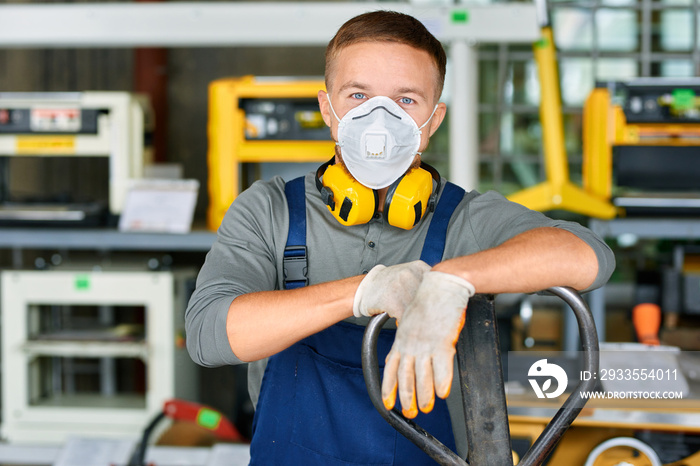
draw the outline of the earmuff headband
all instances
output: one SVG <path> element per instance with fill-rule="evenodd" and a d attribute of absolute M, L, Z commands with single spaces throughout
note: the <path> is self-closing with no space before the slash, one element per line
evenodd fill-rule
<path fill-rule="evenodd" d="M 331 159 L 320 166 L 319 167 L 316 172 L 315 182 L 316 186 L 320 193 L 323 201 L 331 210 L 335 210 L 335 201 L 333 198 L 333 194 L 331 190 L 322 184 L 321 179 L 327 168 L 335 162 L 335 157 L 331 158 Z"/>

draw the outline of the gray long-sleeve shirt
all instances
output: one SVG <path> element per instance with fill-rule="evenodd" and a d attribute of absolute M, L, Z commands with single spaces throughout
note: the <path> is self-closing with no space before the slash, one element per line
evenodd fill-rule
<path fill-rule="evenodd" d="M 197 287 L 190 300 L 186 315 L 187 347 L 195 363 L 210 367 L 241 363 L 231 349 L 226 332 L 226 317 L 231 302 L 239 296 L 253 292 L 279 289 L 282 281 L 282 261 L 288 230 L 288 213 L 283 180 L 277 177 L 269 181 L 259 181 L 238 196 L 223 219 L 216 241 L 209 253 L 197 279 Z M 314 173 L 305 177 L 307 227 L 308 275 L 310 284 L 322 283 L 365 273 L 377 264 L 392 265 L 419 259 L 432 214 L 428 213 L 412 230 L 403 230 L 389 225 L 381 215 L 364 225 L 342 226 L 329 212 L 315 186 Z M 613 254 L 604 242 L 589 230 L 576 223 L 552 220 L 540 213 L 508 201 L 496 192 L 481 193 L 472 192 L 466 194 L 451 218 L 446 240 L 444 259 L 468 255 L 497 246 L 518 234 L 537 227 L 552 226 L 572 232 L 592 247 L 598 259 L 599 272 L 591 289 L 601 286 L 608 280 L 615 266 Z M 266 360 L 249 364 L 249 388 L 253 403 L 257 402 Z M 461 422 L 452 415 L 456 438 L 462 433 Z M 351 322 L 363 324 L 366 320 L 350 318 Z M 459 394 L 454 401 L 459 404 Z"/>

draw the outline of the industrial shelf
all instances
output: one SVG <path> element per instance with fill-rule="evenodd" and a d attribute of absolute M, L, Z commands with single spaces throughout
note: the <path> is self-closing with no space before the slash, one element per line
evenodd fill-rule
<path fill-rule="evenodd" d="M 89 394 L 71 395 L 63 394 L 44 399 L 33 404 L 34 407 L 67 408 L 89 410 L 97 409 L 102 410 L 108 409 L 133 410 L 137 412 L 144 410 L 146 406 L 145 398 L 140 396 L 128 395 L 119 395 L 107 397 L 101 395 Z"/>
<path fill-rule="evenodd" d="M 147 361 L 149 354 L 148 347 L 145 342 L 139 343 L 132 343 L 102 342 L 98 341 L 88 342 L 68 341 L 56 342 L 32 341 L 24 343 L 21 347 L 22 351 L 28 356 L 40 356 L 45 355 L 49 356 L 72 357 L 130 357 L 137 358 Z"/>
<path fill-rule="evenodd" d="M 94 229 L 90 228 L 80 229 L 56 228 L 8 228 L 0 228 L 0 248 L 23 249 L 39 249 L 50 248 L 72 250 L 125 250 L 136 251 L 140 250 L 151 251 L 209 251 L 216 238 L 216 233 L 205 231 L 195 231 L 185 234 L 121 232 L 115 229 Z"/>

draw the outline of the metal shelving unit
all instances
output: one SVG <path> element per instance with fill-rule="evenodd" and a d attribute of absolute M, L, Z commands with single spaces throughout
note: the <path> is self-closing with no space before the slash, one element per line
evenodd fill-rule
<path fill-rule="evenodd" d="M 179 251 L 205 252 L 210 249 L 216 238 L 216 234 L 208 231 L 196 231 L 186 234 L 180 234 L 120 232 L 113 229 L 69 229 L 47 228 L 0 228 L 0 248 L 9 249 L 53 249 L 85 250 Z"/>

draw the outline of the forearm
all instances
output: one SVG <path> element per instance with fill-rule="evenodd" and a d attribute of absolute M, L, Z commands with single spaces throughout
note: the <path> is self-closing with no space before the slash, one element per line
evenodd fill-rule
<path fill-rule="evenodd" d="M 271 356 L 287 348 L 301 339 L 318 332 L 352 315 L 354 294 L 363 276 L 357 276 L 341 280 L 306 287 L 293 290 L 267 291 L 245 294 L 235 299 L 229 307 L 226 326 L 229 342 L 234 353 L 240 360 L 249 362 Z"/>
<path fill-rule="evenodd" d="M 598 271 L 598 263 L 595 252 L 589 245 L 572 233 L 562 229 L 550 227 L 541 227 L 518 235 L 497 247 L 477 253 L 448 260 L 436 265 L 434 270 L 450 273 L 460 276 L 474 285 L 477 293 L 535 292 L 554 286 L 570 286 L 578 290 L 584 289 L 593 283 Z"/>

